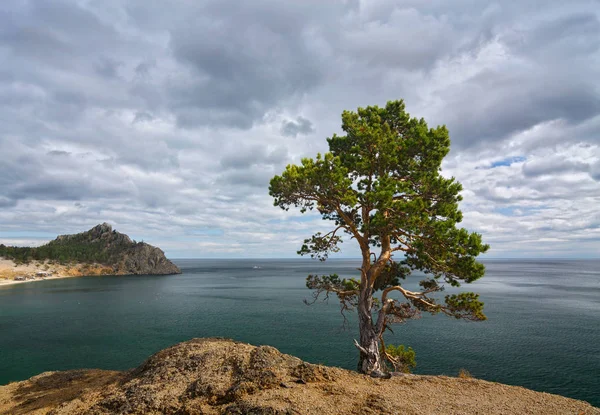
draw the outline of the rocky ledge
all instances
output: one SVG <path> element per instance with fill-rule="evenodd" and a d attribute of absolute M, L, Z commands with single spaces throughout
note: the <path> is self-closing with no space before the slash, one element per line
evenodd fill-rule
<path fill-rule="evenodd" d="M 28 380 L 0 387 L 0 414 L 6 414 L 191 414 L 410 414 L 600 414 L 600 410 L 584 402 L 518 387 L 479 380 L 434 376 L 405 375 L 387 379 L 376 379 L 346 370 L 310 364 L 268 346 L 257 347 L 229 340 L 212 338 L 191 340 L 158 352 L 139 367 L 127 372 L 88 370 L 43 373 Z"/>

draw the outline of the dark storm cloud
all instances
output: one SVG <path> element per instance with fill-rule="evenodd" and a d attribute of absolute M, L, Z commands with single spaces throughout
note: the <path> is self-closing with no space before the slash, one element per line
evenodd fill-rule
<path fill-rule="evenodd" d="M 464 82 L 439 93 L 439 97 L 447 104 L 445 108 L 447 123 L 453 133 L 453 142 L 464 148 L 491 141 L 499 141 L 514 133 L 528 129 L 540 123 L 556 119 L 561 119 L 574 124 L 582 122 L 600 114 L 600 95 L 594 80 L 600 74 L 594 62 L 600 47 L 600 22 L 595 14 L 588 12 L 576 12 L 555 15 L 549 12 L 544 18 L 531 20 L 530 25 L 524 28 L 519 25 L 495 28 L 498 45 L 504 48 L 495 53 L 505 55 L 497 64 L 478 73 Z"/>
<path fill-rule="evenodd" d="M 591 167 L 590 171 L 590 175 L 595 181 L 600 182 L 600 160 L 599 160 Z"/>
<path fill-rule="evenodd" d="M 137 111 L 133 120 L 133 123 L 142 122 L 146 122 L 151 121 L 155 119 L 152 115 L 151 113 L 144 111 L 139 111 L 138 113 Z"/>
<path fill-rule="evenodd" d="M 73 154 L 67 151 L 56 150 L 52 150 L 47 153 L 47 155 L 59 157 L 66 156 Z"/>
<path fill-rule="evenodd" d="M 128 40 L 121 37 L 109 23 L 104 22 L 89 10 L 72 1 L 48 1 L 42 0 L 32 2 L 2 1 L 4 12 L 0 16 L 0 58 L 3 70 L 12 76 L 0 79 L 0 97 L 4 91 L 12 91 L 13 100 L 1 100 L 12 104 L 0 114 L 2 125 L 0 136 L 11 137 L 33 145 L 43 140 L 66 139 L 60 129 L 74 130 L 77 125 L 85 121 L 86 111 L 96 108 L 110 109 L 119 101 L 123 102 L 123 88 L 115 88 L 114 81 L 116 73 L 121 67 L 121 56 L 131 44 Z M 86 141 L 102 145 L 102 138 L 96 133 L 77 136 L 77 141 Z"/>
<path fill-rule="evenodd" d="M 103 51 L 106 45 L 119 40 L 117 33 L 109 26 L 103 23 L 93 14 L 71 1 L 53 0 L 38 0 L 31 2 L 20 2 L 8 0 L 5 11 L 0 17 L 3 23 L 0 30 L 0 42 L 11 49 L 15 55 L 36 61 L 43 60 L 46 65 L 50 64 L 58 67 L 71 67 L 80 61 L 81 55 L 91 55 Z"/>
<path fill-rule="evenodd" d="M 8 208 L 15 207 L 17 203 L 18 202 L 14 199 L 9 198 L 5 196 L 0 196 L 0 208 Z"/>
<path fill-rule="evenodd" d="M 1 154 L 10 154 L 10 157 L 2 157 L 0 160 L 0 185 L 2 190 L 1 194 L 5 195 L 11 193 L 9 190 L 17 186 L 30 181 L 38 177 L 43 173 L 42 166 L 39 162 L 39 157 L 31 154 L 15 154 L 14 149 L 8 149 L 8 146 L 0 146 L 0 150 L 4 150 Z"/>
<path fill-rule="evenodd" d="M 576 12 L 563 16 L 559 16 L 555 19 L 543 21 L 537 26 L 527 32 L 526 36 L 515 36 L 514 41 L 510 42 L 510 46 L 522 53 L 535 55 L 541 57 L 559 51 L 562 57 L 572 55 L 588 54 L 598 51 L 600 44 L 600 22 L 597 15 L 590 12 Z"/>
<path fill-rule="evenodd" d="M 28 198 L 42 200 L 79 200 L 84 197 L 91 194 L 92 190 L 85 181 L 71 177 L 67 182 L 64 178 L 59 178 L 45 177 L 16 187 L 10 194 L 11 197 L 17 200 Z"/>
<path fill-rule="evenodd" d="M 282 125 L 281 132 L 284 136 L 295 137 L 298 135 L 306 135 L 314 132 L 315 130 L 311 121 L 299 115 L 296 120 L 292 120 L 284 121 Z"/>
<path fill-rule="evenodd" d="M 171 105 L 181 126 L 190 127 L 197 125 L 223 125 L 249 128 L 269 110 L 297 95 L 310 91 L 322 82 L 324 74 L 324 63 L 311 42 L 308 24 L 311 18 L 307 16 L 309 8 L 289 3 L 263 1 L 250 4 L 226 1 L 209 2 L 193 11 L 176 27 L 170 28 L 170 45 L 177 60 L 185 65 L 191 72 L 187 81 L 175 80 L 170 86 Z"/>
<path fill-rule="evenodd" d="M 496 72 L 484 74 L 456 91 L 456 96 L 450 90 L 444 97 L 448 106 L 447 123 L 452 134 L 452 142 L 462 147 L 468 147 L 487 142 L 504 139 L 510 134 L 528 129 L 540 123 L 556 119 L 562 119 L 576 123 L 586 120 L 600 113 L 600 100 L 591 84 L 587 84 L 567 77 L 554 78 L 546 73 L 543 68 L 539 68 L 538 72 L 516 77 Z M 480 94 L 480 91 L 489 91 L 485 94 Z"/>
<path fill-rule="evenodd" d="M 0 191 L 4 198 L 14 204 L 21 200 L 56 200 L 63 201 L 70 200 L 118 198 L 127 196 L 127 187 L 114 180 L 116 176 L 105 173 L 100 174 L 93 162 L 75 157 L 70 152 L 55 150 L 42 154 L 36 154 L 23 147 L 18 147 L 10 150 L 14 158 L 0 161 Z M 0 151 L 7 148 L 0 146 Z"/>

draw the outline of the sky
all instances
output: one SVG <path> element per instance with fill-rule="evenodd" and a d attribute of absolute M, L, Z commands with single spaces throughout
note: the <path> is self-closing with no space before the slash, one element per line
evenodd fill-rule
<path fill-rule="evenodd" d="M 146 0 L 1 0 L 0 5 L 0 244 L 37 246 L 61 234 L 81 232 L 105 221 L 132 237 L 161 247 L 169 257 L 294 257 L 304 238 L 332 227 L 317 215 L 277 209 L 268 193 L 268 181 L 288 165 L 327 150 L 326 138 L 341 131 L 341 112 L 403 98 L 408 112 L 433 126 L 445 124 L 451 133 L 451 151 L 443 163 L 443 176 L 455 176 L 463 185 L 463 227 L 481 233 L 490 247 L 487 258 L 541 257 L 584 258 L 600 256 L 600 5 L 598 1 L 466 0 L 348 0 L 256 1 Z M 358 257 L 358 248 L 349 239 L 336 257 Z"/>

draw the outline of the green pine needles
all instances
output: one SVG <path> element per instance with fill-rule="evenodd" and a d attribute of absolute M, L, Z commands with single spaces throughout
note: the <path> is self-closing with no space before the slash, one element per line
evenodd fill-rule
<path fill-rule="evenodd" d="M 393 346 L 395 345 L 387 345 L 382 352 L 389 367 L 395 371 L 406 373 L 410 373 L 416 366 L 416 352 L 410 347 L 407 348 L 403 345 Z"/>
<path fill-rule="evenodd" d="M 486 320 L 477 294 L 466 292 L 438 297 L 446 284 L 457 287 L 464 283 L 471 283 L 484 276 L 485 268 L 475 258 L 488 249 L 480 235 L 458 227 L 463 217 L 459 207 L 462 187 L 454 178 L 446 178 L 440 174 L 442 161 L 450 149 L 449 133 L 445 126 L 429 128 L 423 119 L 412 118 L 405 110 L 404 101 L 389 101 L 385 107 L 372 106 L 342 113 L 342 128 L 346 135 L 328 137 L 329 152 L 301 160 L 301 165 L 288 165 L 283 173 L 271 179 L 269 191 L 275 205 L 285 210 L 293 207 L 305 212 L 316 209 L 332 226 L 331 232 L 318 233 L 305 240 L 298 253 L 323 260 L 331 253 L 339 252 L 343 238 L 355 241 L 361 250 L 362 263 L 356 278 L 345 279 L 335 275 L 309 275 L 306 286 L 313 290 L 315 299 L 321 294 L 337 296 L 343 310 L 358 310 L 360 339 L 354 343 L 360 352 L 359 371 L 376 375 L 387 369 L 384 361 L 400 351 L 383 352 L 383 334 L 392 324 L 405 322 L 425 312 L 474 321 Z M 414 291 L 405 288 L 402 283 L 416 272 L 427 276 L 419 282 L 419 289 Z"/>

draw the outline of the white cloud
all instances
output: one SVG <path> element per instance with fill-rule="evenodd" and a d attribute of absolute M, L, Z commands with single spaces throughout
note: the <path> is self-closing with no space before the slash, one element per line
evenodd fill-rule
<path fill-rule="evenodd" d="M 82 231 L 106 220 L 130 236 L 159 245 L 171 256 L 294 256 L 303 239 L 328 227 L 314 215 L 305 220 L 298 213 L 274 208 L 268 193 L 268 180 L 290 163 L 326 150 L 325 138 L 339 131 L 341 111 L 405 97 L 409 112 L 434 124 L 447 124 L 454 144 L 444 165 L 444 174 L 456 176 L 464 185 L 464 225 L 483 234 L 492 247 L 490 256 L 597 256 L 600 222 L 597 206 L 600 201 L 600 99 L 595 80 L 599 79 L 600 24 L 597 11 L 590 2 L 548 2 L 542 9 L 533 1 L 490 3 L 469 0 L 420 2 L 358 1 L 284 3 L 266 0 L 241 6 L 225 1 L 177 2 L 167 9 L 159 1 L 64 1 L 3 2 L 0 8 L 0 169 L 0 229 L 8 231 L 67 233 Z M 352 240 L 341 246 L 344 256 L 358 255 Z M 18 242 L 36 244 L 40 239 L 23 237 Z"/>

